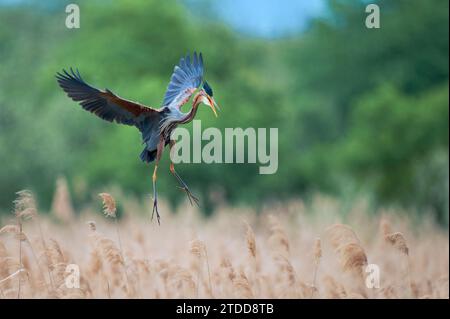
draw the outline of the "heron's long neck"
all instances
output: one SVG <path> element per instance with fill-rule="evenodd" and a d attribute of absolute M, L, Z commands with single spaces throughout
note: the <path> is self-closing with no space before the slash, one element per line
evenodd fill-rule
<path fill-rule="evenodd" d="M 199 106 L 201 102 L 201 96 L 200 94 L 196 94 L 193 100 L 192 107 L 191 109 L 181 121 L 181 125 L 182 124 L 188 123 L 193 120 L 197 112 Z"/>

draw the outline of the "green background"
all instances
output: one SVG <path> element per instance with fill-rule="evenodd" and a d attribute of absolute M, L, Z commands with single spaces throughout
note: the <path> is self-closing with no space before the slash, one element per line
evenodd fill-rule
<path fill-rule="evenodd" d="M 263 202 L 301 196 L 306 199 L 319 192 L 334 195 L 347 202 L 361 195 L 369 198 L 374 207 L 392 205 L 404 207 L 412 214 L 432 213 L 442 224 L 448 224 L 448 127 L 449 113 L 448 76 L 448 1 L 397 0 L 375 1 L 381 8 L 381 29 L 366 29 L 365 24 L 365 1 L 326 1 L 326 14 L 312 20 L 304 31 L 268 39 L 241 34 L 208 13 L 208 4 L 198 13 L 186 8 L 189 2 L 141 0 L 137 1 L 77 1 L 81 10 L 81 28 L 70 30 L 65 27 L 65 7 L 70 1 L 30 1 L 0 6 L 0 211 L 9 212 L 16 191 L 26 188 L 36 191 L 41 207 L 49 208 L 57 176 L 67 176 L 76 208 L 92 201 L 91 194 L 109 185 L 117 185 L 128 195 L 145 196 L 151 193 L 151 166 L 143 164 L 138 157 L 142 147 L 140 137 L 135 128 L 111 124 L 97 119 L 67 98 L 56 84 L 54 74 L 63 68 L 78 67 L 86 81 L 100 88 L 109 88 L 121 96 L 156 107 L 160 106 L 173 67 L 182 55 L 195 50 L 203 52 L 206 66 L 206 77 L 222 110 L 217 120 L 207 108 L 201 108 L 197 116 L 202 122 L 202 127 L 275 127 L 279 129 L 279 170 L 275 175 L 258 175 L 258 164 L 180 164 L 177 170 L 201 199 L 205 213 L 210 213 L 216 205 L 216 192 L 229 203 L 259 205 Z M 176 187 L 176 181 L 168 172 L 167 154 L 159 173 L 159 193 L 174 203 L 185 198 Z"/>

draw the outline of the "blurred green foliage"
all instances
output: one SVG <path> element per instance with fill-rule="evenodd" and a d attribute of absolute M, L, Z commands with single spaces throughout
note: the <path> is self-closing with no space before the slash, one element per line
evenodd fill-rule
<path fill-rule="evenodd" d="M 0 7 L 0 199 L 0 207 L 8 209 L 16 191 L 25 188 L 34 190 L 44 206 L 49 204 L 57 175 L 67 175 L 78 205 L 88 200 L 91 192 L 109 184 L 119 184 L 126 192 L 141 195 L 151 193 L 151 167 L 140 162 L 138 156 L 142 148 L 140 137 L 135 128 L 110 124 L 97 119 L 68 99 L 56 85 L 54 74 L 63 68 L 76 65 L 87 81 L 101 88 L 107 87 L 123 97 L 159 108 L 173 67 L 182 54 L 196 50 L 204 53 L 207 77 L 223 110 L 217 120 L 204 108 L 198 113 L 204 127 L 279 127 L 279 169 L 276 175 L 258 175 L 257 165 L 215 164 L 181 164 L 177 170 L 202 199 L 207 210 L 215 204 L 210 194 L 214 189 L 228 201 L 256 203 L 319 191 L 340 195 L 364 192 L 372 194 L 376 204 L 399 204 L 420 212 L 432 211 L 440 221 L 448 223 L 448 1 L 377 0 L 381 10 L 381 29 L 368 29 L 363 25 L 366 16 L 364 1 L 329 1 L 327 15 L 312 21 L 307 31 L 292 37 L 267 40 L 246 37 L 233 33 L 226 25 L 194 15 L 177 1 L 140 0 L 136 1 L 78 1 L 81 9 L 81 29 L 70 30 L 65 27 L 65 3 L 60 1 L 32 2 Z M 184 199 L 170 173 L 160 169 L 159 192 L 173 201 Z"/>

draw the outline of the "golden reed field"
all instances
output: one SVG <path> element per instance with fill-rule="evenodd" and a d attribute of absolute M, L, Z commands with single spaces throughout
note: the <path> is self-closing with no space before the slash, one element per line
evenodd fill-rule
<path fill-rule="evenodd" d="M 99 205 L 74 214 L 66 184 L 60 183 L 55 195 L 51 215 L 38 211 L 32 192 L 20 191 L 11 214 L 3 216 L 0 233 L 0 298 L 449 298 L 449 232 L 438 227 L 430 220 L 411 221 L 402 214 L 386 211 L 369 215 L 364 200 L 346 209 L 332 199 L 319 196 L 308 205 L 299 200 L 267 206 L 257 212 L 249 208 L 218 207 L 213 217 L 206 219 L 186 202 L 174 212 L 162 202 L 160 209 L 162 215 L 161 226 L 150 220 L 152 202 L 148 198 L 142 201 L 127 199 L 123 195 L 103 193 L 97 198 Z M 370 264 L 378 266 L 379 288 L 367 288 L 368 276 L 376 274 L 365 267 Z M 116 219 L 116 203 L 124 217 Z M 75 278 L 79 270 L 79 288 Z"/>

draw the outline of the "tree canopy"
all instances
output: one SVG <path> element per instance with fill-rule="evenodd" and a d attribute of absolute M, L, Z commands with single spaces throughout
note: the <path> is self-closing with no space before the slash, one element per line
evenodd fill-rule
<path fill-rule="evenodd" d="M 341 196 L 363 192 L 373 195 L 376 204 L 399 204 L 421 212 L 431 211 L 442 221 L 448 221 L 448 0 L 423 1 L 385 0 L 376 1 L 381 11 L 381 29 L 366 29 L 365 24 L 365 1 L 328 1 L 328 13 L 311 21 L 305 32 L 269 40 L 236 34 L 224 23 L 199 18 L 177 1 L 140 0 L 136 1 L 79 1 L 82 14 L 81 28 L 70 30 L 65 27 L 65 4 L 59 1 L 31 2 L 0 6 L 0 206 L 7 210 L 17 190 L 29 188 L 37 192 L 43 205 L 49 205 L 57 175 L 66 175 L 79 205 L 89 199 L 89 192 L 109 184 L 118 184 L 127 192 L 141 195 L 151 193 L 151 167 L 140 162 L 139 155 L 142 147 L 139 134 L 134 128 L 110 124 L 96 119 L 69 100 L 56 85 L 54 74 L 64 68 L 77 66 L 87 81 L 101 88 L 109 88 L 120 95 L 159 108 L 175 62 L 187 52 L 202 51 L 205 59 L 206 76 L 222 109 L 218 120 L 202 109 L 198 115 L 204 127 L 275 127 L 279 129 L 279 170 L 275 175 L 259 175 L 257 165 L 246 164 L 232 165 L 181 164 L 179 171 L 192 188 L 203 194 L 204 207 L 211 208 L 215 203 L 208 194 L 215 189 L 220 190 L 228 201 L 258 203 L 262 200 L 279 199 L 322 191 Z M 173 201 L 183 198 L 169 172 L 160 182 L 160 192 Z"/>

